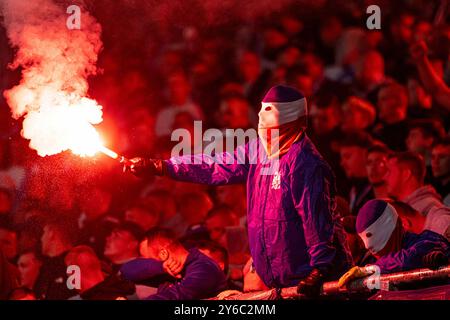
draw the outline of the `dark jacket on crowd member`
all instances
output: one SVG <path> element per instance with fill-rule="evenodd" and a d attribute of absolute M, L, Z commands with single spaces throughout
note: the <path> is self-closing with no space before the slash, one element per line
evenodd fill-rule
<path fill-rule="evenodd" d="M 215 296 L 226 288 L 226 276 L 216 263 L 197 249 L 190 249 L 183 269 L 181 273 L 182 278 L 172 283 L 160 285 L 156 294 L 146 297 L 150 300 L 189 300 L 209 298 Z M 159 276 L 164 273 L 162 262 L 152 259 L 139 258 L 123 265 L 121 269 L 121 274 L 124 278 L 134 282 L 138 282 L 148 278 Z"/>
<path fill-rule="evenodd" d="M 0 251 L 0 300 L 6 300 L 12 291 L 19 286 L 19 273 L 17 269 L 14 265 L 9 262 L 1 250 Z"/>
<path fill-rule="evenodd" d="M 404 120 L 393 124 L 382 124 L 375 126 L 374 133 L 374 138 L 378 139 L 387 145 L 391 150 L 398 151 L 406 151 L 406 146 L 405 142 L 409 132 L 409 128 L 407 120 Z"/>
<path fill-rule="evenodd" d="M 64 260 L 67 252 L 55 257 L 45 257 L 40 272 L 35 285 L 35 290 L 37 299 L 44 300 L 64 300 L 74 295 L 74 291 L 69 289 L 67 285 L 67 268 Z"/>
<path fill-rule="evenodd" d="M 375 198 L 372 186 L 366 178 L 359 178 L 357 179 L 352 179 L 350 184 L 351 184 L 349 195 L 349 202 L 350 210 L 353 215 L 357 215 L 358 212 L 365 203 L 370 200 Z"/>
<path fill-rule="evenodd" d="M 434 232 L 426 230 L 419 234 L 408 232 L 404 234 L 402 242 L 402 247 L 399 251 L 390 253 L 378 259 L 374 264 L 379 267 L 381 273 L 390 273 L 425 267 L 423 259 L 424 256 L 434 251 L 439 251 L 445 254 L 447 258 L 450 258 L 450 243 L 442 236 Z"/>
<path fill-rule="evenodd" d="M 69 300 L 105 300 L 130 299 L 135 299 L 134 295 L 136 291 L 135 285 L 130 281 L 125 280 L 120 277 L 116 275 L 112 275 L 104 279 L 104 280 L 93 287 L 83 292 L 76 296 L 70 298 Z"/>

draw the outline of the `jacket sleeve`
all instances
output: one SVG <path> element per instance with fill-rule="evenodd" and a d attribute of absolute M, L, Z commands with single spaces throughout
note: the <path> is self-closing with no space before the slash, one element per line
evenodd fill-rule
<path fill-rule="evenodd" d="M 419 268 L 423 267 L 422 257 L 434 250 L 441 250 L 441 243 L 431 240 L 421 240 L 407 249 L 403 249 L 397 252 L 388 254 L 378 259 L 374 264 L 378 266 L 381 274 L 396 272 L 413 269 Z M 447 247 L 447 252 L 449 251 Z"/>
<path fill-rule="evenodd" d="M 292 195 L 295 207 L 302 220 L 304 234 L 308 252 L 310 257 L 310 267 L 317 268 L 324 272 L 331 270 L 333 261 L 336 254 L 336 250 L 333 244 L 333 201 L 331 192 L 331 188 L 334 188 L 332 177 L 332 173 L 321 165 L 316 165 L 308 175 L 308 170 L 303 165 L 296 168 L 291 176 L 291 185 Z"/>
<path fill-rule="evenodd" d="M 120 269 L 120 273 L 124 279 L 134 282 L 142 281 L 165 273 L 163 269 L 163 263 L 154 259 L 141 258 L 137 258 L 122 265 Z"/>
<path fill-rule="evenodd" d="M 217 268 L 213 268 L 208 265 L 200 267 L 198 267 L 192 270 L 185 275 L 182 280 L 166 287 L 160 287 L 157 294 L 152 295 L 147 298 L 147 300 L 189 300 L 200 299 L 217 294 L 223 287 L 225 275 Z"/>
<path fill-rule="evenodd" d="M 188 155 L 173 157 L 164 161 L 164 174 L 176 180 L 181 181 L 198 183 L 210 185 L 221 185 L 241 183 L 246 182 L 249 168 L 249 162 L 247 156 L 248 145 L 241 145 L 232 153 L 226 152 L 213 156 L 205 154 Z"/>

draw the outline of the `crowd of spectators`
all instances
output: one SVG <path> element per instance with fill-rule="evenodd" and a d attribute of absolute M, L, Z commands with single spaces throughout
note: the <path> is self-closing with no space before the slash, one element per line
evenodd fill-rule
<path fill-rule="evenodd" d="M 428 1 L 378 1 L 382 11 L 382 30 L 367 30 L 364 1 L 319 1 L 315 6 L 306 3 L 252 19 L 222 19 L 216 24 L 205 25 L 195 20 L 185 23 L 162 19 L 149 22 L 135 12 L 120 7 L 104 10 L 102 0 L 93 10 L 103 29 L 104 48 L 99 59 L 100 74 L 90 79 L 90 95 L 103 105 L 104 122 L 98 127 L 108 146 L 126 156 L 169 157 L 175 143 L 170 136 L 176 128 L 185 128 L 194 135 L 194 121 L 201 120 L 204 128 L 255 128 L 261 99 L 270 86 L 284 84 L 297 88 L 307 97 L 309 106 L 309 136 L 336 174 L 339 209 L 355 264 L 364 264 L 368 257 L 355 229 L 355 220 L 360 208 L 370 199 L 390 199 L 398 208 L 405 229 L 417 233 L 427 229 L 450 239 L 450 110 L 445 95 L 446 83 L 450 83 L 450 24 L 432 25 L 436 6 Z M 39 157 L 20 135 L 21 122 L 12 120 L 6 102 L 2 99 L 0 105 L 0 299 L 120 299 L 124 298 L 177 299 L 197 299 L 213 297 L 224 289 L 259 290 L 266 288 L 252 270 L 246 235 L 246 195 L 244 185 L 209 187 L 173 181 L 163 177 L 142 180 L 123 172 L 119 163 L 102 155 L 84 159 L 68 152 L 49 157 Z M 4 30 L 0 30 L 2 73 L 0 88 L 4 90 L 14 85 L 21 75 L 5 69 L 14 52 L 8 46 Z M 82 270 L 79 289 L 69 289 L 67 267 L 75 264 Z M 430 70 L 442 87 L 433 89 L 426 77 Z"/>

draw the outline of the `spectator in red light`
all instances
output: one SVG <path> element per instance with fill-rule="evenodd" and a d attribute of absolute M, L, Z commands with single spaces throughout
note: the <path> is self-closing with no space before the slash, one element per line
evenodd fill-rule
<path fill-rule="evenodd" d="M 102 255 L 104 249 L 106 236 L 110 233 L 112 226 L 119 221 L 108 214 L 111 206 L 112 194 L 99 187 L 93 186 L 89 186 L 81 189 L 78 200 L 81 212 L 80 216 L 78 218 L 78 225 L 80 230 L 80 234 L 79 238 L 81 243 L 89 245 L 95 250 L 98 255 Z"/>
<path fill-rule="evenodd" d="M 173 127 L 173 123 L 177 114 L 185 111 L 190 113 L 195 120 L 203 120 L 203 115 L 201 109 L 191 100 L 191 86 L 185 74 L 181 72 L 177 72 L 170 75 L 168 81 L 168 94 L 170 98 L 170 105 L 164 108 L 157 114 L 156 121 L 156 127 L 155 129 L 157 137 L 171 135 L 171 128 Z"/>
<path fill-rule="evenodd" d="M 215 261 L 205 255 L 195 248 L 188 250 L 187 251 L 168 229 L 155 228 L 147 232 L 140 246 L 140 252 L 142 257 L 124 264 L 121 269 L 121 273 L 124 278 L 135 282 L 158 276 L 167 273 L 177 278 L 176 282 L 166 285 L 159 286 L 157 293 L 148 297 L 149 300 L 187 300 L 207 298 L 213 296 L 225 288 L 226 282 L 226 278 L 224 273 Z"/>
<path fill-rule="evenodd" d="M 259 102 L 260 98 L 267 86 L 269 81 L 270 73 L 262 67 L 260 58 L 258 54 L 254 52 L 250 51 L 245 51 L 238 57 L 237 62 L 237 72 L 240 79 L 239 83 L 241 83 L 243 87 L 245 96 L 253 108 L 258 111 Z"/>
<path fill-rule="evenodd" d="M 40 273 L 35 285 L 36 295 L 37 299 L 52 300 L 57 300 L 66 299 L 73 295 L 66 285 L 67 278 L 66 267 L 64 260 L 68 252 L 73 246 L 75 236 L 73 234 L 77 228 L 67 220 L 67 217 L 53 217 L 46 222 L 43 228 L 43 233 L 41 239 L 42 253 L 45 257 L 41 268 Z"/>
<path fill-rule="evenodd" d="M 359 209 L 365 202 L 374 197 L 373 191 L 368 179 L 366 167 L 367 153 L 368 149 L 371 147 L 372 141 L 369 135 L 363 132 L 357 132 L 340 142 L 341 165 L 344 170 L 346 175 L 350 182 L 351 187 L 349 197 L 350 210 L 355 216 Z"/>
<path fill-rule="evenodd" d="M 413 121 L 409 125 L 409 131 L 408 136 L 406 140 L 407 150 L 418 153 L 423 157 L 426 165 L 426 175 L 425 180 L 429 182 L 431 179 L 432 174 L 431 169 L 431 154 L 433 145 L 444 136 L 445 132 L 444 128 L 439 120 L 429 119 L 422 119 Z"/>
<path fill-rule="evenodd" d="M 207 231 L 204 225 L 205 219 L 208 213 L 213 207 L 213 203 L 210 197 L 207 193 L 203 192 L 191 192 L 185 194 L 181 196 L 178 202 L 178 207 L 181 214 L 186 222 L 188 227 L 184 235 L 185 240 L 191 239 L 191 240 L 198 237 L 203 238 L 207 235 Z"/>
<path fill-rule="evenodd" d="M 80 284 L 79 295 L 75 295 L 76 290 L 70 300 L 124 300 L 129 298 L 136 293 L 134 284 L 115 275 L 107 277 L 103 274 L 101 267 L 101 263 L 92 248 L 83 245 L 72 248 L 67 254 L 65 258 L 65 266 L 78 266 L 80 273 Z"/>
<path fill-rule="evenodd" d="M 392 201 L 388 201 L 396 210 L 402 222 L 403 227 L 405 231 L 408 231 L 413 233 L 420 234 L 424 230 L 424 226 L 427 218 L 407 204 L 399 201 L 395 201 L 391 200 Z"/>
<path fill-rule="evenodd" d="M 16 230 L 12 226 L 7 223 L 2 223 L 0 226 L 0 251 L 2 251 L 4 255 L 10 262 L 14 262 L 17 256 L 18 250 L 18 235 Z"/>
<path fill-rule="evenodd" d="M 211 210 L 206 218 L 205 224 L 211 239 L 216 242 L 225 247 L 227 247 L 226 238 L 226 228 L 229 227 L 236 226 L 240 223 L 237 216 L 230 207 L 224 206 L 219 206 Z"/>
<path fill-rule="evenodd" d="M 404 152 L 391 155 L 388 162 L 387 184 L 388 194 L 395 199 L 406 203 L 426 217 L 425 228 L 449 238 L 450 234 L 450 209 L 444 206 L 439 195 L 431 185 L 424 185 L 425 171 L 424 159 L 418 154 L 410 152 Z"/>
<path fill-rule="evenodd" d="M 230 207 L 237 215 L 239 219 L 239 223 L 241 226 L 245 226 L 246 220 L 246 209 L 247 205 L 246 192 L 245 186 L 241 184 L 235 184 L 237 185 L 219 186 L 215 189 L 216 193 L 216 200 L 218 205 L 224 205 Z"/>
<path fill-rule="evenodd" d="M 343 104 L 342 111 L 342 130 L 346 133 L 350 133 L 361 130 L 368 130 L 373 124 L 375 120 L 376 114 L 375 108 L 368 102 L 360 98 L 355 97 L 351 97 Z"/>
<path fill-rule="evenodd" d="M 329 93 L 325 93 L 319 95 L 312 103 L 310 114 L 313 134 L 310 135 L 312 140 L 315 144 L 320 153 L 332 168 L 336 176 L 337 191 L 342 195 L 347 195 L 349 186 L 346 183 L 345 173 L 340 165 L 340 157 L 338 147 L 338 141 L 342 140 L 344 136 L 340 126 L 342 117 L 339 100 L 335 95 Z"/>
<path fill-rule="evenodd" d="M 380 122 L 374 129 L 375 136 L 385 143 L 389 148 L 395 151 L 401 151 L 405 150 L 405 142 L 408 132 L 407 116 L 408 104 L 408 97 L 406 88 L 404 86 L 394 82 L 390 82 L 382 86 L 378 92 L 378 103 L 377 101 L 378 114 Z"/>
<path fill-rule="evenodd" d="M 201 252 L 216 262 L 225 275 L 228 275 L 229 269 L 229 262 L 227 250 L 223 247 L 213 241 L 200 241 L 194 245 Z"/>
<path fill-rule="evenodd" d="M 243 97 L 234 95 L 226 98 L 222 100 L 220 107 L 218 118 L 218 123 L 221 129 L 238 129 L 240 128 L 245 130 L 254 126 L 252 122 L 256 119 L 256 115 L 253 112 L 247 100 Z"/>
<path fill-rule="evenodd" d="M 370 101 L 375 98 L 374 95 L 379 87 L 386 79 L 385 77 L 384 60 L 383 56 L 378 52 L 373 50 L 366 53 L 358 59 L 355 65 L 355 81 L 356 91 L 358 95 L 367 99 L 370 99 Z"/>
<path fill-rule="evenodd" d="M 36 281 L 39 275 L 40 269 L 42 265 L 41 257 L 38 257 L 37 253 L 33 251 L 28 251 L 20 254 L 18 260 L 18 268 L 20 275 L 20 286 L 24 287 L 33 291 L 35 287 Z"/>
<path fill-rule="evenodd" d="M 299 68 L 294 68 L 290 70 L 287 74 L 286 79 L 287 77 L 287 83 L 291 86 L 297 89 L 303 93 L 307 99 L 311 99 L 314 92 L 314 79 L 308 74 L 305 69 L 301 67 Z"/>
<path fill-rule="evenodd" d="M 125 221 L 129 222 L 134 223 L 139 226 L 142 230 L 146 231 L 158 225 L 160 220 L 160 216 L 158 211 L 154 208 L 139 203 L 126 210 L 125 215 Z"/>
<path fill-rule="evenodd" d="M 136 224 L 130 222 L 122 223 L 112 230 L 111 234 L 106 239 L 106 243 L 104 253 L 105 256 L 111 264 L 112 274 L 116 274 L 123 264 L 136 258 L 139 256 L 139 244 L 143 236 L 143 230 Z"/>
<path fill-rule="evenodd" d="M 373 188 L 375 198 L 379 198 L 383 199 L 388 197 L 386 179 L 385 179 L 388 169 L 387 167 L 388 157 L 391 152 L 388 148 L 382 145 L 375 145 L 368 150 L 366 165 L 367 172 L 369 181 Z"/>
<path fill-rule="evenodd" d="M 433 176 L 435 180 L 435 186 L 437 190 L 441 195 L 443 197 L 443 201 L 446 206 L 450 206 L 450 139 L 447 139 L 437 143 L 433 148 L 432 151 L 431 163 Z"/>

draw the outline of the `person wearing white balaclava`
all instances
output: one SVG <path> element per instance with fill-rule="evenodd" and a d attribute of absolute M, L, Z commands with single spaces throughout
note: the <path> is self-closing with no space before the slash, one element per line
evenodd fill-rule
<path fill-rule="evenodd" d="M 362 207 L 357 216 L 356 229 L 366 248 L 376 259 L 375 264 L 361 267 L 357 266 L 352 268 L 344 275 L 339 279 L 339 285 L 343 287 L 353 280 L 371 275 L 378 269 L 379 274 L 389 273 L 425 267 L 433 269 L 449 263 L 450 253 L 450 243 L 442 236 L 430 230 L 425 230 L 421 233 L 417 234 L 405 231 L 403 227 L 402 222 L 394 206 L 383 200 L 375 199 L 369 201 Z"/>
<path fill-rule="evenodd" d="M 238 146 L 233 153 L 228 152 L 213 156 L 206 154 L 175 156 L 168 160 L 161 160 L 137 158 L 125 165 L 125 169 L 141 177 L 152 175 L 164 175 L 176 180 L 215 185 L 246 183 L 247 189 L 247 217 L 249 246 L 253 261 L 252 268 L 268 288 L 280 288 L 298 285 L 298 293 L 310 296 L 319 296 L 322 283 L 327 280 L 337 279 L 352 263 L 339 217 L 335 210 L 335 187 L 334 174 L 305 133 L 307 122 L 307 101 L 302 93 L 293 88 L 280 85 L 271 88 L 262 100 L 258 126 L 258 138 L 252 139 L 246 144 Z M 220 161 L 231 156 L 233 163 Z M 256 158 L 261 161 L 250 162 Z M 267 167 L 274 169 L 267 172 Z"/>

